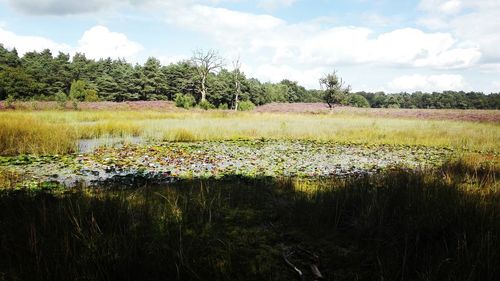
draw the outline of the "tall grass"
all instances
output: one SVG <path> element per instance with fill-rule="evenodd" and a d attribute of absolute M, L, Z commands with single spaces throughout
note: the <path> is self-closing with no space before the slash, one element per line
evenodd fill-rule
<path fill-rule="evenodd" d="M 378 117 L 376 118 L 353 114 L 285 114 L 210 112 L 183 112 L 135 111 L 11 111 L 0 113 L 0 154 L 37 153 L 61 153 L 75 150 L 77 139 L 88 138 L 138 136 L 157 141 L 185 141 L 251 139 L 263 138 L 272 139 L 295 139 L 327 141 L 349 143 L 437 146 L 445 146 L 458 149 L 492 152 L 499 152 L 500 124 L 492 123 L 395 119 Z"/>
<path fill-rule="evenodd" d="M 71 152 L 75 151 L 75 143 L 77 136 L 74 129 L 64 124 L 51 123 L 44 120 L 29 116 L 23 115 L 16 115 L 2 114 L 0 117 L 0 154 L 4 155 L 27 154 L 59 154 Z"/>
<path fill-rule="evenodd" d="M 499 170 L 495 168 L 481 170 L 464 162 L 457 161 L 446 164 L 440 170 L 415 172 L 400 171 L 360 178 L 316 180 L 230 178 L 222 180 L 186 181 L 165 186 L 148 186 L 126 191 L 71 191 L 64 194 L 59 193 L 3 190 L 0 194 L 1 233 L 0 240 L 0 276 L 9 280 L 298 280 L 294 272 L 283 261 L 282 254 L 299 246 L 317 254 L 321 261 L 319 268 L 327 280 L 497 280 L 500 274 L 500 194 L 494 187 Z M 309 268 L 310 260 L 293 254 L 289 259 L 303 271 L 308 281 L 312 280 Z M 467 182 L 476 188 L 467 188 L 461 184 Z M 441 175 L 448 172 L 451 181 Z"/>

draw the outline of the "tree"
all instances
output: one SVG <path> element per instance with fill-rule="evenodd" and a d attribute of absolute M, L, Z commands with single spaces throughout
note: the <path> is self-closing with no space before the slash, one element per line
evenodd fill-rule
<path fill-rule="evenodd" d="M 233 60 L 233 69 L 234 67 L 233 74 L 234 78 L 235 90 L 234 99 L 232 109 L 238 112 L 239 100 L 241 93 L 241 74 L 240 72 L 241 64 L 239 56 L 234 62 Z"/>
<path fill-rule="evenodd" d="M 350 86 L 345 86 L 343 80 L 337 75 L 336 71 L 326 75 L 319 80 L 321 88 L 324 89 L 324 93 L 323 98 L 331 109 L 336 104 L 345 104 L 348 102 L 347 98 L 350 91 Z"/>
<path fill-rule="evenodd" d="M 16 100 L 27 100 L 31 98 L 37 94 L 39 90 L 38 85 L 22 68 L 16 67 L 5 67 L 0 73 L 0 100 L 4 99 L 10 96 L 11 97 Z"/>
<path fill-rule="evenodd" d="M 363 96 L 359 94 L 353 94 L 349 99 L 349 103 L 351 106 L 368 108 L 370 105 L 367 99 Z"/>
<path fill-rule="evenodd" d="M 166 85 L 166 80 L 162 71 L 161 70 L 161 64 L 159 60 L 153 57 L 149 57 L 142 69 L 143 73 L 144 84 L 143 93 L 147 100 L 152 100 L 165 99 L 168 85 Z"/>
<path fill-rule="evenodd" d="M 190 61 L 196 66 L 198 73 L 200 81 L 200 86 L 201 98 L 200 102 L 206 101 L 207 91 L 206 81 L 208 76 L 211 72 L 215 72 L 222 68 L 224 64 L 222 59 L 216 51 L 212 50 L 205 52 L 202 50 L 197 50 L 193 52 L 193 56 Z"/>

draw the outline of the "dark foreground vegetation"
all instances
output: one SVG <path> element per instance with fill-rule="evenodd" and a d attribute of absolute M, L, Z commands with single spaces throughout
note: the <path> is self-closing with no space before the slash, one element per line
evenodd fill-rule
<path fill-rule="evenodd" d="M 496 180 L 500 171 L 490 166 L 473 166 L 454 161 L 433 172 L 392 171 L 384 174 L 344 180 L 336 179 L 319 179 L 315 180 L 226 178 L 221 180 L 186 181 L 161 186 L 147 185 L 131 190 L 108 186 L 93 190 L 3 190 L 0 195 L 0 280 L 298 280 L 299 276 L 285 261 L 283 257 L 303 272 L 305 280 L 314 280 L 309 265 L 316 264 L 324 280 L 497 280 L 500 276 L 500 200 Z"/>
<path fill-rule="evenodd" d="M 72 101 L 76 108 L 76 101 L 102 101 L 175 100 L 179 107 L 189 107 L 197 103 L 204 109 L 217 108 L 226 109 L 230 108 L 251 109 L 255 106 L 273 102 L 325 102 L 362 107 L 387 108 L 438 108 L 479 109 L 500 109 L 500 93 L 486 95 L 479 92 L 447 91 L 440 93 L 402 93 L 394 94 L 357 92 L 351 93 L 335 80 L 333 89 L 326 87 L 325 91 L 319 90 L 308 90 L 294 81 L 284 80 L 278 83 L 262 82 L 253 78 L 247 78 L 239 69 L 231 70 L 224 68 L 222 63 L 216 63 L 218 69 L 205 69 L 204 73 L 194 59 L 164 66 L 155 58 L 150 58 L 142 65 L 133 65 L 123 60 L 102 59 L 98 61 L 86 58 L 84 54 L 75 54 L 71 59 L 69 54 L 59 53 L 56 57 L 48 50 L 40 52 L 28 52 L 23 57 L 19 57 L 16 50 L 7 50 L 0 43 L 0 100 L 7 100 L 7 107 L 15 100 L 24 100 L 58 101 L 63 108 L 67 101 Z M 202 78 L 200 72 L 207 77 Z"/>

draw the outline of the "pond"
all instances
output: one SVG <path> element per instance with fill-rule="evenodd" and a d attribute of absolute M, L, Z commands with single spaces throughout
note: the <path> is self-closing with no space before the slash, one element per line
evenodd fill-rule
<path fill-rule="evenodd" d="M 127 144 L 140 144 L 146 141 L 141 137 L 126 137 L 122 138 L 112 137 L 104 137 L 106 138 L 83 139 L 79 140 L 77 146 L 77 152 L 82 153 L 90 153 L 94 151 L 100 147 L 111 147 L 118 148 L 122 147 Z"/>

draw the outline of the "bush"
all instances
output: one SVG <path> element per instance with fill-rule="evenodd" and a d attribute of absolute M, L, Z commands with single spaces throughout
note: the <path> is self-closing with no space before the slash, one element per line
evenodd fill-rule
<path fill-rule="evenodd" d="M 59 92 L 55 95 L 55 99 L 59 107 L 64 109 L 66 106 L 68 100 L 68 96 L 63 92 Z"/>
<path fill-rule="evenodd" d="M 74 80 L 71 84 L 70 91 L 70 95 L 69 95 L 72 100 L 84 101 L 85 99 L 87 89 L 86 88 L 86 84 L 84 81 L 80 80 Z"/>
<path fill-rule="evenodd" d="M 239 103 L 238 110 L 243 111 L 249 111 L 255 109 L 256 106 L 250 101 L 243 101 Z"/>
<path fill-rule="evenodd" d="M 197 105 L 202 109 L 207 110 L 211 109 L 215 109 L 215 106 L 209 102 L 205 100 L 203 101 L 202 101 Z"/>
<path fill-rule="evenodd" d="M 228 105 L 225 103 L 221 103 L 218 107 L 219 110 L 228 110 Z"/>
<path fill-rule="evenodd" d="M 5 107 L 8 108 L 13 109 L 15 108 L 14 103 L 14 97 L 12 95 L 8 95 L 7 99 L 5 101 Z"/>
<path fill-rule="evenodd" d="M 78 110 L 78 101 L 76 99 L 72 99 L 72 106 L 74 110 Z"/>
<path fill-rule="evenodd" d="M 196 102 L 194 97 L 191 95 L 184 95 L 179 93 L 179 94 L 176 95 L 175 102 L 176 106 L 182 108 L 188 109 L 194 106 L 195 102 Z"/>
<path fill-rule="evenodd" d="M 85 91 L 85 96 L 84 100 L 87 102 L 95 102 L 99 101 L 99 98 L 96 91 L 91 89 Z"/>

